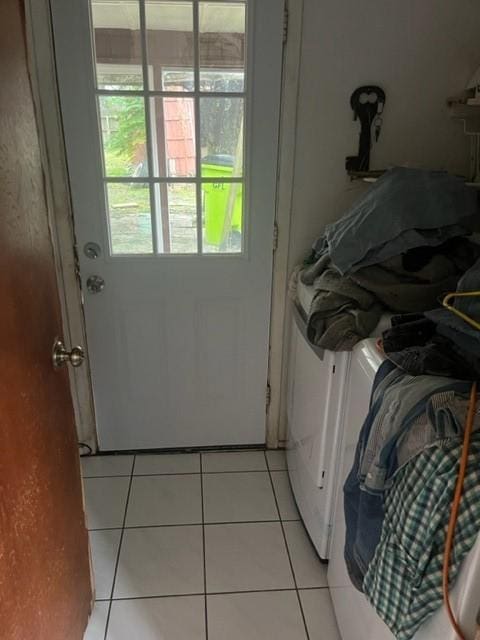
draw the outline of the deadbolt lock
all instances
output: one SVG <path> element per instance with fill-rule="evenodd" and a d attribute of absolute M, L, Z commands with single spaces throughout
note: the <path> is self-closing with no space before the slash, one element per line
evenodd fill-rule
<path fill-rule="evenodd" d="M 96 259 L 100 256 L 101 252 L 101 248 L 100 247 L 97 243 L 93 242 L 87 242 L 84 246 L 84 253 L 86 257 L 92 260 Z"/>

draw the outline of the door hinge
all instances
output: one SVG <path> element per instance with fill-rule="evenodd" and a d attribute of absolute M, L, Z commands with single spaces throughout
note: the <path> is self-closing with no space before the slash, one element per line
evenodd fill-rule
<path fill-rule="evenodd" d="M 271 387 L 269 383 L 267 383 L 266 388 L 265 397 L 266 407 L 267 411 L 268 411 L 271 401 Z"/>
<path fill-rule="evenodd" d="M 288 35 L 289 17 L 289 12 L 287 7 L 286 5 L 284 9 L 283 28 L 283 43 L 287 42 Z"/>
<path fill-rule="evenodd" d="M 278 246 L 278 239 L 279 231 L 277 222 L 275 220 L 273 230 L 273 250 L 274 252 L 277 250 Z"/>
<path fill-rule="evenodd" d="M 323 489 L 325 485 L 325 477 L 326 473 L 323 469 L 320 478 L 319 489 Z"/>

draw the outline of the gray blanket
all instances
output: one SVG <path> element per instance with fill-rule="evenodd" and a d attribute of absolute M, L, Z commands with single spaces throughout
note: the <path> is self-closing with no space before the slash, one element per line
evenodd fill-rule
<path fill-rule="evenodd" d="M 449 291 L 455 291 L 460 275 L 480 257 L 480 247 L 464 238 L 458 238 L 449 243 L 449 252 L 435 254 L 421 267 L 414 271 L 406 269 L 406 255 L 393 257 L 379 264 L 365 267 L 345 277 L 333 264 L 326 250 L 316 263 L 305 268 L 299 275 L 303 283 L 314 286 L 316 292 L 307 320 L 307 334 L 310 341 L 319 347 L 335 351 L 347 351 L 353 349 L 356 343 L 370 335 L 377 325 L 382 314 L 388 311 L 400 313 L 423 312 L 439 306 L 439 298 Z"/>

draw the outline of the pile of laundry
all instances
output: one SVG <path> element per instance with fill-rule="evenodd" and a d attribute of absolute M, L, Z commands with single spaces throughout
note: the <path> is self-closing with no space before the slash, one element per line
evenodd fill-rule
<path fill-rule="evenodd" d="M 385 312 L 406 313 L 426 312 L 438 306 L 439 297 L 455 289 L 460 276 L 480 258 L 480 246 L 468 239 L 479 223 L 479 206 L 476 190 L 466 186 L 463 180 L 442 172 L 397 167 L 387 171 L 341 219 L 326 227 L 325 233 L 314 245 L 312 253 L 298 276 L 304 284 L 313 286 L 316 292 L 307 319 L 307 334 L 310 341 L 317 346 L 335 351 L 351 350 L 358 341 L 370 335 Z"/>
<path fill-rule="evenodd" d="M 377 612 L 399 640 L 411 640 L 422 623 L 442 605 L 442 571 L 447 529 L 462 450 L 471 383 L 480 378 L 480 259 L 459 281 L 454 304 L 448 309 L 439 309 L 422 315 L 392 318 L 392 328 L 383 333 L 382 345 L 387 358 L 378 371 L 371 396 L 369 413 L 361 430 L 353 467 L 344 486 L 344 500 L 346 527 L 345 560 L 353 584 L 364 593 Z M 458 575 L 462 562 L 475 543 L 480 531 L 480 412 L 476 409 L 449 573 L 451 587 Z"/>

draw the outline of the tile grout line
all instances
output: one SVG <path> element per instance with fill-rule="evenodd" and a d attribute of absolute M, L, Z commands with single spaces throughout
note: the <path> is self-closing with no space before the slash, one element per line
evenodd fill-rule
<path fill-rule="evenodd" d="M 264 473 L 268 470 L 264 469 L 235 469 L 237 470 L 221 471 L 204 471 L 202 475 L 222 475 L 234 474 L 257 473 Z"/>
<path fill-rule="evenodd" d="M 136 454 L 133 458 L 127 495 L 121 531 L 113 578 L 112 587 L 111 589 L 109 603 L 104 636 L 104 640 L 107 640 L 109 626 L 115 586 L 121 551 L 124 535 L 128 508 L 134 474 L 134 471 L 136 459 Z"/>
<path fill-rule="evenodd" d="M 134 474 L 134 477 L 160 477 L 194 475 L 200 475 L 201 472 L 167 472 L 163 473 L 138 473 Z M 263 469 L 252 469 L 250 470 L 222 471 L 209 471 L 203 472 L 203 475 L 221 475 L 230 474 L 261 473 L 265 473 L 269 470 Z M 94 479 L 130 477 L 130 474 L 114 474 L 112 475 L 82 476 L 82 480 L 90 480 Z M 271 473 L 285 472 L 285 469 L 273 469 Z"/>
<path fill-rule="evenodd" d="M 208 527 L 218 525 L 243 524 L 261 524 L 281 521 L 284 522 L 301 522 L 301 518 L 283 518 L 275 517 L 277 518 L 254 520 L 235 520 L 219 521 L 205 522 L 205 527 Z M 157 524 L 135 525 L 127 525 L 123 528 L 127 530 L 134 529 L 157 528 L 184 527 L 201 526 L 203 521 L 194 522 Z M 88 529 L 88 532 L 117 531 L 122 530 L 121 525 L 116 527 L 101 527 Z"/>
<path fill-rule="evenodd" d="M 238 520 L 218 521 L 206 522 L 204 523 L 206 527 L 217 525 L 242 524 L 258 524 L 276 522 L 281 520 L 284 522 L 301 522 L 300 518 L 293 519 L 291 518 L 273 518 L 266 520 Z M 184 527 L 201 526 L 203 522 L 198 522 L 177 523 L 167 524 L 132 525 L 123 527 L 126 530 L 134 529 L 157 528 Z M 106 527 L 104 528 L 96 528 L 87 530 L 90 532 L 122 530 L 122 527 Z"/>
<path fill-rule="evenodd" d="M 310 637 L 307 625 L 304 611 L 300 596 L 300 594 L 294 569 L 289 547 L 288 544 L 284 526 L 281 516 L 280 510 L 271 473 L 270 467 L 268 461 L 267 453 L 265 450 L 264 454 L 274 498 L 279 517 L 280 524 L 285 545 L 294 583 L 298 602 L 304 626 L 306 636 L 306 640 L 310 640 Z"/>
<path fill-rule="evenodd" d="M 157 595 L 135 596 L 121 597 L 112 599 L 112 602 L 117 602 L 139 600 L 157 600 L 173 598 L 198 597 L 206 596 L 220 596 L 242 594 L 267 593 L 288 592 L 295 592 L 298 590 L 294 587 L 290 587 L 286 588 L 256 589 L 246 589 L 234 591 L 213 591 L 206 594 L 202 592 L 178 593 Z M 329 587 L 304 587 L 297 591 L 312 591 L 327 590 Z M 111 602 L 107 599 L 99 599 L 94 602 Z"/>
<path fill-rule="evenodd" d="M 103 478 L 125 478 L 125 477 L 129 478 L 131 474 L 127 474 L 123 473 L 124 474 L 104 475 L 98 475 L 94 476 L 82 475 L 82 480 L 105 479 Z"/>
<path fill-rule="evenodd" d="M 204 474 L 203 473 L 203 462 L 202 453 L 200 453 L 200 475 L 201 497 L 202 526 L 202 534 L 203 556 L 204 587 L 204 611 L 205 633 L 206 640 L 208 640 L 208 613 L 207 590 L 206 558 L 205 524 L 204 490 L 203 481 Z"/>

